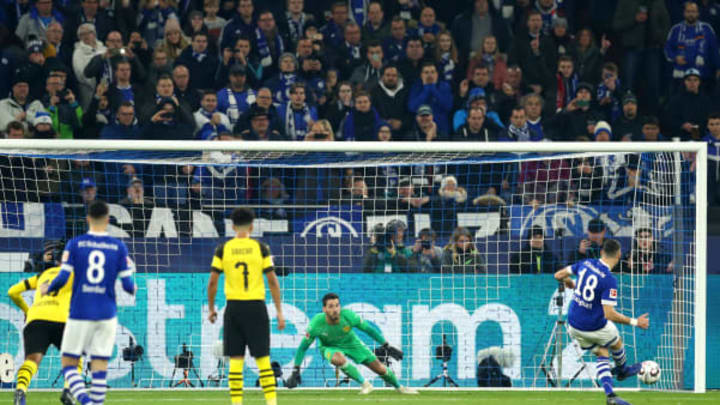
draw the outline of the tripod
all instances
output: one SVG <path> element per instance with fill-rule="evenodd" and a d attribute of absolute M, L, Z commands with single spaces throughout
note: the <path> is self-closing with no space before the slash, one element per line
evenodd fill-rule
<path fill-rule="evenodd" d="M 217 369 L 217 375 L 209 375 L 206 383 L 209 388 L 213 382 L 219 388 L 220 384 L 226 377 L 224 373 L 225 366 L 225 361 L 223 357 L 219 357 L 218 362 L 216 367 Z"/>
<path fill-rule="evenodd" d="M 535 374 L 534 382 L 538 377 L 539 371 L 542 371 L 548 384 L 553 387 L 559 387 L 562 385 L 563 371 L 563 346 L 565 342 L 565 336 L 570 337 L 570 333 L 568 325 L 563 318 L 564 296 L 565 287 L 564 283 L 560 282 L 557 295 L 555 298 L 555 305 L 557 309 L 557 317 L 549 338 L 545 346 L 541 364 Z M 597 387 L 597 383 L 591 374 L 587 365 L 583 358 L 583 352 L 576 341 L 570 338 L 570 344 L 573 348 L 581 364 L 581 366 L 573 376 L 566 382 L 565 387 L 569 387 L 584 370 L 595 387 Z M 553 358 L 557 358 L 555 371 L 552 362 Z"/>
<path fill-rule="evenodd" d="M 458 385 L 448 373 L 448 362 L 450 361 L 452 353 L 452 347 L 447 344 L 446 335 L 442 334 L 442 344 L 436 347 L 435 359 L 442 361 L 442 369 L 441 373 L 432 378 L 429 382 L 424 385 L 424 387 L 428 387 L 441 379 L 443 387 L 449 386 L 458 387 Z"/>
<path fill-rule="evenodd" d="M 205 387 L 194 365 L 193 359 L 194 355 L 191 351 L 188 350 L 187 345 L 183 342 L 182 349 L 182 353 L 175 356 L 175 362 L 173 372 L 170 381 L 170 386 L 175 387 L 182 385 L 186 387 L 194 387 L 194 385 L 189 378 L 190 371 L 193 372 L 201 387 Z M 173 385 L 173 382 L 175 374 L 178 369 L 182 369 L 183 377 Z"/>
<path fill-rule="evenodd" d="M 186 387 L 194 387 L 194 385 L 189 378 L 189 374 L 190 370 L 192 370 L 201 387 L 205 387 L 203 383 L 194 367 L 190 369 L 187 368 L 183 369 L 183 378 L 179 380 L 172 386 L 177 387 L 183 385 Z M 174 378 L 175 372 L 178 368 L 174 369 L 171 378 L 171 382 Z"/>

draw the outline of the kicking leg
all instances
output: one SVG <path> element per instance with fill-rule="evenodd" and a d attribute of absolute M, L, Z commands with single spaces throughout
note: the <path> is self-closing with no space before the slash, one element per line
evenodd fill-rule
<path fill-rule="evenodd" d="M 641 363 L 637 363 L 630 366 L 626 366 L 626 355 L 623 343 L 620 337 L 616 342 L 612 345 L 610 347 L 614 361 L 615 361 L 616 367 L 612 369 L 612 374 L 616 376 L 618 381 L 621 381 L 637 374 L 641 368 Z"/>

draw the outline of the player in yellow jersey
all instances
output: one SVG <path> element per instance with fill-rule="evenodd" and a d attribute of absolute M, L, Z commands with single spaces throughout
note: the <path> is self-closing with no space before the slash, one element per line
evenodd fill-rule
<path fill-rule="evenodd" d="M 217 318 L 215 300 L 220 275 L 225 274 L 224 290 L 227 302 L 224 313 L 223 334 L 224 355 L 230 357 L 229 384 L 232 405 L 241 405 L 243 398 L 243 368 L 245 351 L 247 346 L 257 363 L 259 370 L 260 384 L 263 390 L 267 405 L 276 405 L 276 382 L 269 357 L 270 345 L 270 324 L 265 301 L 264 273 L 277 311 L 278 329 L 283 330 L 285 325 L 281 304 L 281 294 L 269 247 L 261 242 L 249 237 L 253 228 L 254 214 L 252 210 L 245 208 L 235 208 L 231 215 L 233 226 L 236 236 L 218 246 L 212 260 L 210 277 L 208 287 L 209 321 L 214 323 Z"/>
<path fill-rule="evenodd" d="M 25 361 L 19 369 L 17 375 L 14 405 L 25 405 L 25 398 L 28 386 L 47 350 L 51 344 L 60 349 L 64 329 L 69 313 L 70 302 L 72 293 L 72 279 L 60 290 L 55 294 L 41 296 L 39 287 L 46 283 L 50 283 L 60 271 L 60 261 L 64 246 L 64 241 L 56 240 L 45 241 L 42 263 L 35 263 L 42 271 L 37 275 L 19 282 L 11 287 L 8 291 L 8 295 L 11 299 L 25 314 L 26 322 L 23 332 L 23 338 L 25 353 Z M 20 293 L 30 290 L 36 290 L 32 306 L 28 307 Z M 67 388 L 65 388 L 61 397 L 61 402 L 66 405 L 70 405 L 74 403 Z"/>

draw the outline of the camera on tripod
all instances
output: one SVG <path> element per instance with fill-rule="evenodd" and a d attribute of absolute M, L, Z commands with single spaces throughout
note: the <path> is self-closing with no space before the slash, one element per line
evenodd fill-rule
<path fill-rule="evenodd" d="M 449 362 L 451 358 L 452 354 L 452 347 L 447 344 L 446 335 L 442 334 L 442 344 L 435 347 L 435 358 L 444 362 Z"/>
<path fill-rule="evenodd" d="M 122 353 L 122 359 L 125 361 L 130 362 L 131 366 L 131 382 L 133 386 L 137 386 L 135 379 L 135 363 L 141 360 L 144 353 L 144 348 L 140 345 L 136 345 L 134 341 L 132 336 L 129 336 L 129 342 L 128 347 L 123 348 Z"/>
<path fill-rule="evenodd" d="M 174 367 L 170 382 L 170 386 L 176 387 L 183 384 L 186 387 L 194 387 L 193 383 L 190 380 L 190 372 L 192 372 L 202 388 L 204 384 L 200 378 L 193 361 L 194 357 L 194 353 L 188 349 L 187 344 L 183 342 L 182 346 L 181 353 L 174 357 Z M 173 385 L 174 376 L 177 370 L 182 370 L 182 378 Z"/>
<path fill-rule="evenodd" d="M 141 360 L 144 353 L 144 348 L 140 345 L 136 345 L 132 337 L 129 337 L 129 343 L 128 347 L 123 348 L 122 353 L 122 360 L 133 363 Z"/>
<path fill-rule="evenodd" d="M 188 349 L 186 343 L 183 343 L 181 353 L 174 357 L 175 364 L 175 368 L 180 369 L 188 369 L 193 368 L 193 360 L 194 356 L 193 352 Z"/>

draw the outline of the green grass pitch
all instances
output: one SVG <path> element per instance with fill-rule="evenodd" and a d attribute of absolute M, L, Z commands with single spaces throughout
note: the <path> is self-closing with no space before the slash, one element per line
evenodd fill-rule
<path fill-rule="evenodd" d="M 278 405 L 340 404 L 344 405 L 367 404 L 436 405 L 467 405 L 492 404 L 503 405 L 528 404 L 577 405 L 605 404 L 604 395 L 600 392 L 557 392 L 539 391 L 535 392 L 523 391 L 508 392 L 486 391 L 421 391 L 419 395 L 401 395 L 393 391 L 381 390 L 376 391 L 367 396 L 357 396 L 357 390 L 297 390 L 293 391 L 281 390 L 278 395 Z M 230 405 L 229 394 L 224 391 L 195 391 L 178 389 L 170 391 L 110 391 L 105 404 L 159 405 L 174 404 Z M 703 405 L 720 404 L 720 391 L 703 394 L 648 392 L 621 392 L 620 395 L 634 405 L 677 405 L 692 404 Z M 59 405 L 59 392 L 31 392 L 27 396 L 27 405 Z M 252 390 L 245 393 L 244 405 L 264 405 L 265 402 L 260 391 Z M 0 392 L 0 404 L 12 404 L 12 391 Z"/>

